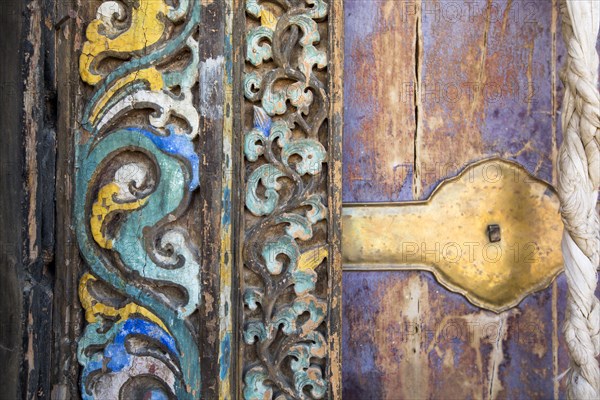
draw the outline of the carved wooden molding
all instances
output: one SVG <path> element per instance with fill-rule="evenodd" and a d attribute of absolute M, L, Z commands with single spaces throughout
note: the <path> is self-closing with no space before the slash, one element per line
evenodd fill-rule
<path fill-rule="evenodd" d="M 339 368 L 341 285 L 340 231 L 341 201 L 341 2 L 312 1 L 202 4 L 197 0 L 103 1 L 87 29 L 79 60 L 79 72 L 89 99 L 77 119 L 74 215 L 79 248 L 86 265 L 78 283 L 87 326 L 79 339 L 78 360 L 81 366 L 81 394 L 83 398 L 256 398 L 339 398 L 341 373 Z M 236 56 L 241 53 L 248 54 L 244 74 Z M 241 45 L 241 31 L 246 25 L 248 34 Z"/>
<path fill-rule="evenodd" d="M 81 391 L 82 398 L 198 398 L 201 386 L 198 341 L 198 319 L 196 311 L 201 301 L 200 260 L 195 232 L 190 231 L 190 217 L 187 211 L 191 195 L 199 186 L 199 160 L 194 140 L 198 136 L 199 116 L 193 92 L 197 90 L 199 63 L 197 36 L 200 8 L 196 0 L 178 1 L 176 8 L 161 0 L 140 0 L 136 2 L 105 1 L 98 7 L 96 17 L 88 26 L 79 61 L 81 79 L 94 88 L 81 117 L 82 128 L 77 136 L 75 215 L 79 247 L 89 269 L 80 280 L 79 295 L 85 310 L 87 325 L 79 342 L 78 359 L 82 366 Z"/>
<path fill-rule="evenodd" d="M 337 21 L 341 19 L 341 3 L 318 0 L 296 1 L 268 1 L 246 0 L 245 63 L 243 80 L 245 99 L 243 114 L 254 118 L 245 118 L 243 148 L 245 158 L 244 193 L 245 206 L 240 283 L 243 304 L 243 397 L 247 399 L 276 399 L 339 398 L 339 312 L 341 265 L 339 257 L 339 243 L 341 136 L 341 77 L 337 68 L 342 66 L 341 57 L 336 51 L 341 42 Z"/>

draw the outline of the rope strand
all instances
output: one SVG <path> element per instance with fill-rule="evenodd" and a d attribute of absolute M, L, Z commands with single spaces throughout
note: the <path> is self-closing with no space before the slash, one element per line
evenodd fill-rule
<path fill-rule="evenodd" d="M 563 142 L 558 154 L 558 191 L 561 203 L 561 213 L 565 228 L 563 235 L 562 248 L 568 287 L 566 311 L 563 329 L 571 361 L 567 384 L 567 399 L 600 399 L 600 368 L 597 357 L 600 353 L 600 301 L 595 295 L 598 277 L 597 270 L 600 263 L 600 222 L 596 208 L 600 183 L 600 95 L 598 91 L 598 55 L 595 48 L 600 24 L 600 3 L 596 0 L 563 0 L 561 4 L 563 35 L 568 54 L 561 76 L 565 89 L 562 113 Z"/>

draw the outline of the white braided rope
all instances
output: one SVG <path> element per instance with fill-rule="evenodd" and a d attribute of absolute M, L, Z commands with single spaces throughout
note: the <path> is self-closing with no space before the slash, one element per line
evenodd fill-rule
<path fill-rule="evenodd" d="M 595 294 L 598 276 L 597 269 L 600 264 L 600 223 L 596 207 L 600 182 L 600 95 L 598 91 L 598 73 L 599 59 L 595 48 L 600 26 L 600 0 L 562 0 L 561 7 L 563 24 L 562 29 L 568 53 L 565 65 L 561 72 L 561 78 L 565 86 L 562 114 L 563 142 L 558 154 L 558 192 L 560 197 L 562 218 L 565 226 L 562 245 L 568 288 L 566 316 L 563 329 L 571 360 L 567 386 L 567 398 L 580 400 L 600 399 L 600 368 L 597 357 L 600 353 L 600 303 Z"/>

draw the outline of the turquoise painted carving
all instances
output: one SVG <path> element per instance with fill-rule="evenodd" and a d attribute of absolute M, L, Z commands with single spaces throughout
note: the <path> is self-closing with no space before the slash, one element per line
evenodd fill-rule
<path fill-rule="evenodd" d="M 193 35 L 198 29 L 200 7 L 197 1 L 178 1 L 174 7 L 161 0 L 140 0 L 136 2 L 104 2 L 98 8 L 96 18 L 88 26 L 80 60 L 80 73 L 83 80 L 95 88 L 83 112 L 82 128 L 77 137 L 76 161 L 75 220 L 80 251 L 89 269 L 81 278 L 79 293 L 88 324 L 79 342 L 78 359 L 83 368 L 81 380 L 81 394 L 84 399 L 146 398 L 151 399 L 199 399 L 201 386 L 197 329 L 190 319 L 200 303 L 201 293 L 199 254 L 182 221 L 192 193 L 199 186 L 199 161 L 195 141 L 198 134 L 199 116 L 191 92 L 198 80 L 198 44 Z"/>
<path fill-rule="evenodd" d="M 317 285 L 320 279 L 326 281 L 327 235 L 326 176 L 327 150 L 325 145 L 329 101 L 322 71 L 327 65 L 327 53 L 321 43 L 318 22 L 326 17 L 328 5 L 320 0 L 310 0 L 291 3 L 247 0 L 246 71 L 244 78 L 244 90 L 247 105 L 254 108 L 254 120 L 244 136 L 244 154 L 247 161 L 245 183 L 246 228 L 243 249 L 242 297 L 244 304 L 243 323 L 244 355 L 243 396 L 247 399 L 304 399 L 325 397 L 328 387 L 326 376 L 327 361 L 326 320 L 328 309 L 326 285 Z"/>

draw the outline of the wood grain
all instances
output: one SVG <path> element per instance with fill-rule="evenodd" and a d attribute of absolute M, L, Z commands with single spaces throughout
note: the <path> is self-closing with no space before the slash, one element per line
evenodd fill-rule
<path fill-rule="evenodd" d="M 554 324 L 553 313 L 564 308 L 564 290 L 560 290 L 558 305 L 552 287 L 527 297 L 519 306 L 500 314 L 482 310 L 470 304 L 461 296 L 441 288 L 430 273 L 410 272 L 345 272 L 343 281 L 344 315 L 343 325 L 344 339 L 343 353 L 344 365 L 344 399 L 480 399 L 555 398 L 554 378 L 552 365 L 557 354 L 553 346 Z M 566 352 L 560 334 L 560 372 L 566 369 Z M 565 280 L 563 274 L 558 278 L 557 287 L 564 288 Z M 564 316 L 558 311 L 559 320 Z"/>
<path fill-rule="evenodd" d="M 552 4 L 548 2 L 493 1 L 455 2 L 434 0 L 423 3 L 423 68 L 421 93 L 423 122 L 422 138 L 418 147 L 422 190 L 418 195 L 426 198 L 443 178 L 454 175 L 467 164 L 475 160 L 495 155 L 519 162 L 533 174 L 548 181 L 552 181 L 552 161 L 554 153 L 552 135 L 552 67 L 553 31 Z"/>
<path fill-rule="evenodd" d="M 22 245 L 24 237 L 24 224 L 20 189 L 23 185 L 23 162 L 24 156 L 21 146 L 23 135 L 21 131 L 22 85 L 22 59 L 15 57 L 3 57 L 0 70 L 0 81 L 3 105 L 0 109 L 0 126 L 3 132 L 12 132 L 12 135 L 0 135 L 0 153 L 2 169 L 0 176 L 0 198 L 2 205 L 0 217 L 0 273 L 3 278 L 0 282 L 0 356 L 3 361 L 0 368 L 0 386 L 5 387 L 5 398 L 16 398 L 21 395 L 19 384 L 19 375 L 22 353 L 22 328 L 23 306 L 19 273 L 23 266 Z M 21 12 L 23 4 L 11 3 L 0 15 L 3 39 L 0 43 L 0 48 L 4 54 L 17 54 L 22 46 L 20 34 L 24 21 Z"/>
<path fill-rule="evenodd" d="M 54 3 L 38 0 L 23 2 L 8 1 L 2 4 L 0 14 L 3 58 L 0 76 L 0 95 L 3 105 L 0 114 L 0 124 L 4 133 L 1 138 L 2 190 L 2 214 L 0 218 L 0 270 L 2 278 L 0 309 L 0 355 L 3 361 L 0 382 L 4 390 L 1 396 L 9 398 L 31 398 L 50 394 L 51 386 L 51 354 L 47 349 L 52 340 L 52 307 L 55 265 L 54 252 L 55 241 L 54 186 L 55 178 L 56 96 L 54 76 L 54 26 L 42 22 L 54 19 Z"/>
<path fill-rule="evenodd" d="M 342 198 L 346 202 L 362 202 L 407 200 L 412 198 L 412 182 L 414 155 L 414 140 L 416 124 L 414 97 L 414 86 L 416 82 L 416 3 L 390 0 L 374 1 L 351 0 L 345 2 L 345 27 L 344 96 L 345 100 L 343 174 L 344 193 Z"/>

